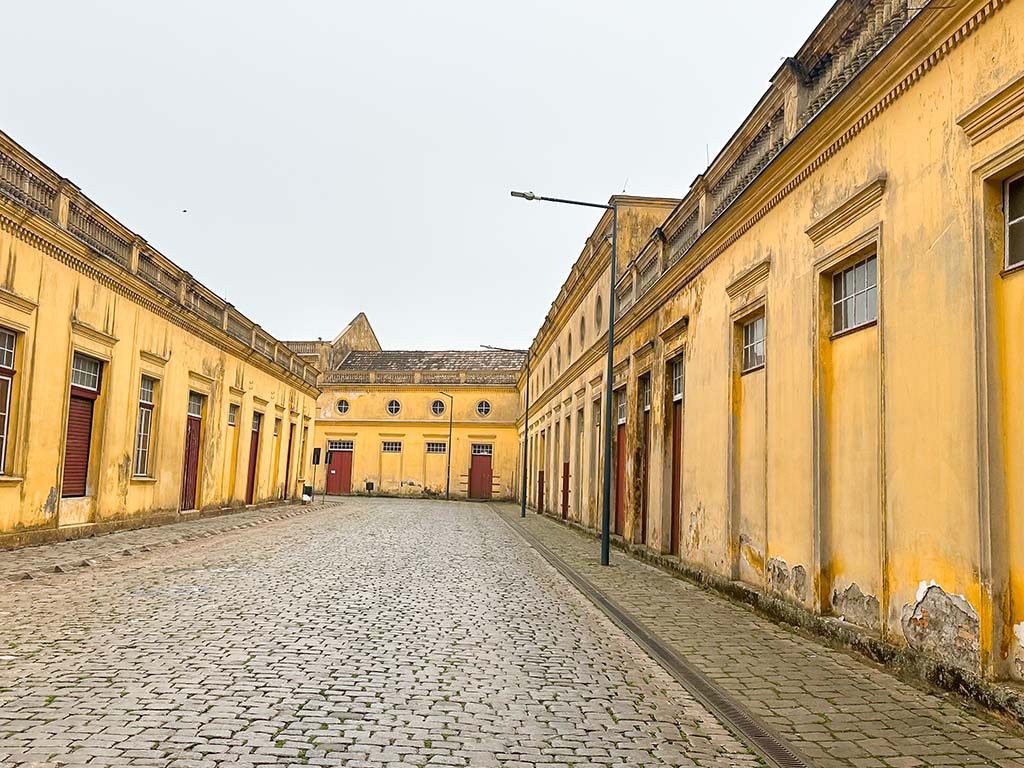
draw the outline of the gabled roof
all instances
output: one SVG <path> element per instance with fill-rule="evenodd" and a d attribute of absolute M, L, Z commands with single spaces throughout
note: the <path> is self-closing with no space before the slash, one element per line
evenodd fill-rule
<path fill-rule="evenodd" d="M 341 362 L 335 370 L 364 371 L 519 371 L 525 360 L 525 352 L 481 350 L 464 351 L 351 351 Z"/>

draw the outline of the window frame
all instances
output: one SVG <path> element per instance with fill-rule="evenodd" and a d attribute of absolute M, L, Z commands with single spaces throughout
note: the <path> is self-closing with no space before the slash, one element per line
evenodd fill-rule
<path fill-rule="evenodd" d="M 685 368 L 683 359 L 677 359 L 672 362 L 670 370 L 671 374 L 672 402 L 678 402 L 683 401 L 685 388 Z"/>
<path fill-rule="evenodd" d="M 334 452 L 354 452 L 354 440 L 328 440 L 327 450 L 329 453 Z"/>
<path fill-rule="evenodd" d="M 240 404 L 234 403 L 229 403 L 229 408 L 227 418 L 227 426 L 234 428 L 237 427 L 238 419 L 238 415 L 241 410 Z"/>
<path fill-rule="evenodd" d="M 474 443 L 471 447 L 471 455 L 480 455 L 493 456 L 493 449 L 494 447 L 492 443 Z"/>
<path fill-rule="evenodd" d="M 336 412 L 340 415 L 347 415 L 350 410 L 350 402 L 346 399 L 342 398 L 337 401 L 335 406 Z"/>
<path fill-rule="evenodd" d="M 616 411 L 616 425 L 623 425 L 627 423 L 627 392 L 626 387 L 622 387 L 615 391 L 616 401 L 615 399 Z"/>
<path fill-rule="evenodd" d="M 648 414 L 651 410 L 651 403 L 652 399 L 651 394 L 651 379 L 649 374 L 641 377 L 640 395 L 641 397 L 641 411 Z"/>
<path fill-rule="evenodd" d="M 189 417 L 202 419 L 205 409 L 205 403 L 206 397 L 201 393 L 190 390 L 189 393 L 187 409 L 187 414 Z M 194 412 L 193 405 L 198 403 L 198 412 Z"/>
<path fill-rule="evenodd" d="M 863 253 L 852 262 L 848 262 L 832 271 L 830 276 L 831 286 L 830 304 L 832 321 L 832 334 L 833 338 L 876 324 L 879 315 L 878 266 L 878 254 L 873 250 L 867 253 Z M 864 286 L 857 288 L 857 271 L 864 267 Z M 864 297 L 863 302 L 864 319 L 857 319 L 859 297 Z M 847 275 L 851 275 L 853 289 L 851 294 L 846 292 Z M 851 322 L 846 319 L 851 308 L 854 318 Z M 841 319 L 844 325 L 840 328 L 836 322 Z"/>
<path fill-rule="evenodd" d="M 385 407 L 387 412 L 390 416 L 396 416 L 400 414 L 402 409 L 402 403 L 396 399 L 393 398 L 388 400 Z M 391 409 L 394 404 L 395 408 Z"/>
<path fill-rule="evenodd" d="M 766 347 L 767 331 L 765 313 L 761 312 L 741 322 L 740 327 L 740 374 L 745 375 L 765 368 L 767 360 Z M 761 333 L 760 339 L 753 333 L 760 325 Z M 758 344 L 761 348 L 760 359 L 756 357 Z M 752 329 L 752 333 L 748 339 L 747 329 Z"/>
<path fill-rule="evenodd" d="M 381 453 L 396 454 L 401 454 L 403 451 L 403 446 L 402 441 L 382 441 L 381 446 Z"/>
<path fill-rule="evenodd" d="M 482 418 L 486 418 L 490 416 L 493 410 L 491 404 L 487 399 L 483 399 L 476 404 L 476 414 Z"/>
<path fill-rule="evenodd" d="M 102 381 L 103 361 L 90 355 L 76 351 L 73 353 L 71 371 L 71 386 L 80 390 L 98 395 L 102 385 Z M 79 360 L 97 364 L 95 372 L 86 370 L 82 368 L 76 368 L 76 364 Z M 86 384 L 75 380 L 78 373 L 95 378 L 95 384 Z"/>
<path fill-rule="evenodd" d="M 429 455 L 443 455 L 447 453 L 447 442 L 429 441 L 425 445 L 425 452 Z"/>
<path fill-rule="evenodd" d="M 151 464 L 157 395 L 158 379 L 148 374 L 142 374 L 140 377 L 137 416 L 137 422 L 135 448 L 133 459 L 133 478 L 151 478 Z M 145 399 L 145 384 L 147 380 L 151 383 L 149 394 L 149 401 Z"/>
<path fill-rule="evenodd" d="M 435 399 L 431 404 L 431 413 L 435 416 L 439 417 L 444 415 L 447 409 L 447 404 L 443 400 L 439 399 Z"/>
<path fill-rule="evenodd" d="M 1016 262 L 1010 263 L 1010 226 L 1019 225 L 1024 228 L 1024 215 L 1011 221 L 1010 202 L 1010 185 L 1019 182 L 1024 182 L 1024 172 L 1007 178 L 1003 184 L 1002 206 L 1003 210 L 1003 227 L 1004 249 L 1003 266 L 1004 272 L 1024 268 L 1024 252 L 1020 253 L 1020 258 Z M 1024 198 L 1024 187 L 1020 193 Z"/>
<path fill-rule="evenodd" d="M 9 360 L 4 357 L 0 357 L 0 381 L 6 382 L 6 393 L 0 401 L 0 417 L 3 421 L 0 425 L 0 476 L 5 475 L 6 471 L 11 419 L 11 408 L 13 400 L 14 378 L 16 373 L 17 351 L 17 333 L 7 328 L 0 328 L 0 338 L 6 336 L 10 338 L 11 344 L 10 348 L 0 347 L 5 353 L 9 353 Z"/>

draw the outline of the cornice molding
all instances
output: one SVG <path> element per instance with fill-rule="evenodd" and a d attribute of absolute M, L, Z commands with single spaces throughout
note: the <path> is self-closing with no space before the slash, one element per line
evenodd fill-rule
<path fill-rule="evenodd" d="M 104 331 L 95 328 L 82 322 L 72 319 L 71 324 L 72 330 L 80 335 L 100 344 L 108 347 L 112 347 L 118 343 L 118 338 Z"/>
<path fill-rule="evenodd" d="M 0 303 L 26 314 L 31 314 L 38 307 L 37 303 L 6 288 L 0 287 Z"/>
<path fill-rule="evenodd" d="M 750 267 L 726 287 L 726 292 L 729 298 L 733 299 L 764 282 L 767 278 L 770 272 L 771 261 L 769 257 Z"/>
<path fill-rule="evenodd" d="M 804 231 L 815 245 L 819 245 L 829 237 L 843 230 L 856 220 L 879 207 L 883 199 L 887 179 L 885 175 L 881 175 L 858 190 L 846 200 L 809 227 Z"/>
<path fill-rule="evenodd" d="M 986 139 L 1007 125 L 1024 116 L 1024 74 L 1021 74 L 973 107 L 958 118 L 957 123 L 964 131 L 972 146 Z"/>
<path fill-rule="evenodd" d="M 140 350 L 140 358 L 150 363 L 159 367 L 163 367 L 169 362 L 169 356 L 162 356 L 162 355 L 144 350 Z"/>

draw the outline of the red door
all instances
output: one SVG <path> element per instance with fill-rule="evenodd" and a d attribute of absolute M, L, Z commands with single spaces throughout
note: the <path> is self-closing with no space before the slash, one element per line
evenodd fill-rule
<path fill-rule="evenodd" d="M 474 446 L 471 462 L 469 485 L 469 494 L 471 499 L 488 500 L 492 498 L 492 456 L 489 450 L 491 446 L 486 446 L 488 453 Z"/>
<path fill-rule="evenodd" d="M 86 494 L 95 393 L 85 391 L 79 392 L 77 388 L 73 388 L 69 403 L 69 411 L 66 438 L 62 486 L 62 497 L 80 497 Z"/>
<path fill-rule="evenodd" d="M 260 430 L 262 419 L 262 414 L 254 413 L 253 420 L 250 445 L 247 482 L 246 491 L 246 504 L 253 504 L 254 502 L 257 474 Z"/>
<path fill-rule="evenodd" d="M 673 405 L 672 426 L 671 500 L 671 538 L 670 547 L 673 554 L 680 554 L 681 475 L 682 406 L 682 401 L 675 401 Z"/>
<path fill-rule="evenodd" d="M 617 473 L 615 495 L 615 510 L 614 533 L 622 535 L 625 525 L 625 472 L 626 462 L 625 439 L 625 424 L 619 424 L 617 430 L 616 450 L 617 458 Z"/>
<path fill-rule="evenodd" d="M 642 443 L 643 447 L 642 468 L 641 528 L 641 535 L 640 542 L 645 545 L 647 544 L 649 469 L 650 443 L 650 410 L 644 410 L 642 424 Z"/>
<path fill-rule="evenodd" d="M 198 477 L 200 437 L 201 433 L 201 418 L 193 416 L 188 416 L 187 423 L 184 453 L 184 465 L 181 498 L 181 511 L 192 510 L 196 508 L 197 485 Z"/>
<path fill-rule="evenodd" d="M 537 509 L 537 513 L 542 513 L 544 509 L 544 471 L 539 469 L 538 474 Z"/>
<path fill-rule="evenodd" d="M 331 495 L 345 495 L 351 493 L 351 477 L 353 452 L 349 450 L 335 450 L 330 453 L 330 459 L 327 470 L 327 493 Z"/>
<path fill-rule="evenodd" d="M 562 482 L 561 511 L 563 519 L 568 519 L 569 501 L 569 485 L 570 479 L 569 466 L 569 462 L 563 462 Z"/>

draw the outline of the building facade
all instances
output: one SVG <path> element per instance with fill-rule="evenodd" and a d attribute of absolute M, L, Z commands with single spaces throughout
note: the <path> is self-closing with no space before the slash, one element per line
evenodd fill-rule
<path fill-rule="evenodd" d="M 605 370 L 610 214 L 600 220 L 532 345 L 529 502 L 547 512 L 599 527 L 602 461 L 613 461 L 612 527 L 625 542 L 677 557 L 690 568 L 737 581 L 969 673 L 1024 680 L 1024 383 L 1024 4 L 1002 0 L 972 0 L 939 7 L 896 0 L 849 0 L 837 3 L 803 47 L 774 74 L 770 88 L 716 159 L 682 199 L 637 239 L 619 243 L 612 424 L 604 425 Z M 642 200 L 612 197 L 627 225 Z M 613 455 L 604 457 L 601 436 L 613 429 Z"/>
<path fill-rule="evenodd" d="M 513 499 L 520 454 L 515 420 L 522 414 L 517 381 L 526 353 L 510 351 L 382 351 L 364 315 L 359 314 L 333 342 L 288 342 L 294 351 L 332 363 L 320 379 L 321 393 L 316 405 L 315 447 L 320 448 L 323 460 L 315 479 L 315 492 L 335 495 L 374 494 L 482 499 Z"/>
<path fill-rule="evenodd" d="M 297 497 L 307 468 L 318 371 L 191 277 L 7 136 L 0 136 L 0 546 L 12 546 L 165 519 L 213 508 L 238 506 Z"/>

